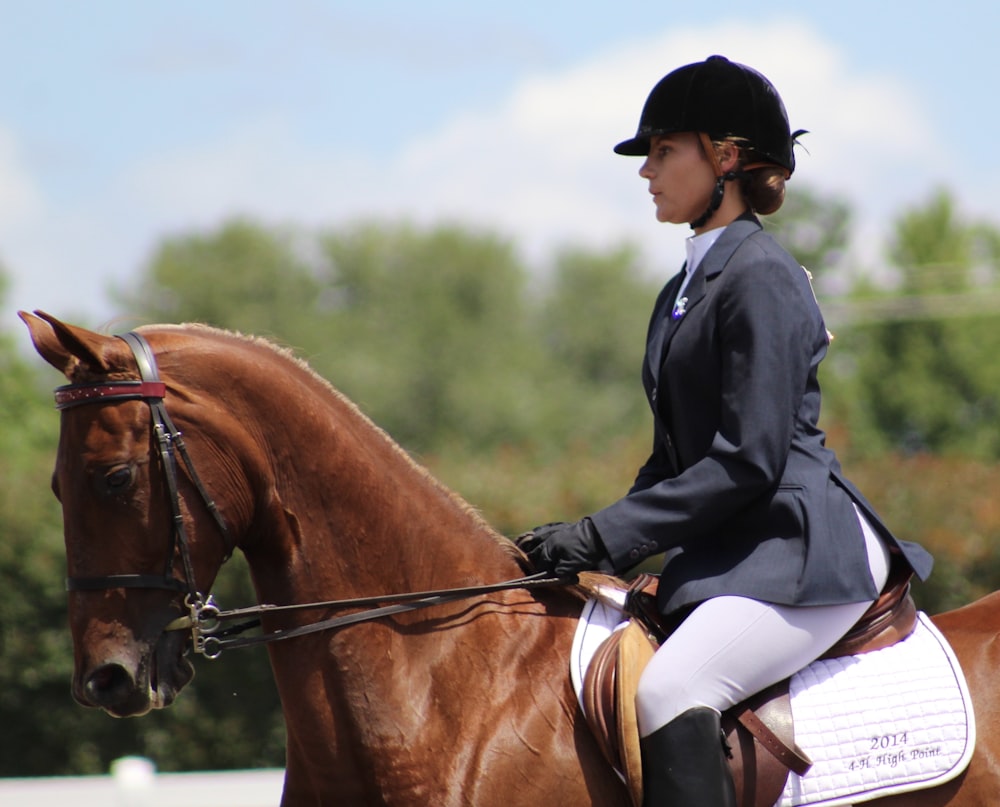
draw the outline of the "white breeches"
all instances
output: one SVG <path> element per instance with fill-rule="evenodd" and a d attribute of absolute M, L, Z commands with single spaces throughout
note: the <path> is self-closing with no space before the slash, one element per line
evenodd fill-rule
<path fill-rule="evenodd" d="M 646 737 L 688 709 L 701 705 L 721 712 L 770 685 L 787 678 L 820 656 L 847 633 L 873 602 L 869 601 L 829 606 L 783 606 L 736 596 L 720 596 L 701 603 L 660 647 L 640 677 L 636 701 L 640 735 Z M 889 574 L 889 551 L 859 511 L 858 515 L 865 536 L 871 572 L 877 590 L 883 589 Z"/>

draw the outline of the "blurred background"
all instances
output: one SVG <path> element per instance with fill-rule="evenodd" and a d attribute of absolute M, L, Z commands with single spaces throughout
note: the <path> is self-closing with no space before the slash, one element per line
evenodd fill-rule
<path fill-rule="evenodd" d="M 922 542 L 938 556 L 934 578 L 914 591 L 922 609 L 939 612 L 1000 588 L 1000 429 L 1000 219 L 992 200 L 1000 164 L 987 153 L 999 112 L 992 98 L 1000 8 L 967 2 L 805 4 L 779 1 L 749 14 L 745 3 L 681 4 L 622 2 L 598 10 L 567 2 L 282 2 L 0 2 L 0 460 L 0 777 L 103 774 L 117 757 L 146 756 L 161 772 L 281 767 L 284 729 L 264 652 L 246 649 L 198 663 L 197 679 L 168 712 L 117 722 L 71 702 L 60 512 L 48 486 L 59 428 L 50 390 L 62 379 L 33 353 L 15 310 L 42 308 L 70 322 L 117 332 L 152 321 L 200 321 L 270 338 L 306 359 L 433 472 L 510 536 L 542 521 L 575 519 L 623 495 L 649 448 L 651 423 L 638 380 L 644 333 L 655 294 L 682 263 L 685 229 L 656 224 L 637 160 L 614 156 L 610 146 L 633 133 L 647 90 L 671 68 L 721 52 L 770 76 L 785 99 L 793 128 L 806 128 L 785 207 L 766 224 L 811 271 L 834 341 L 823 369 L 825 427 L 849 474 L 902 537 Z M 215 595 L 224 607 L 247 605 L 254 597 L 238 555 L 220 581 Z"/>

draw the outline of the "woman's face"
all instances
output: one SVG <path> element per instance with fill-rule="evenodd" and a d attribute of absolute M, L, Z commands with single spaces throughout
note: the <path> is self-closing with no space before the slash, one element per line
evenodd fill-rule
<path fill-rule="evenodd" d="M 665 135 L 658 135 L 651 138 L 649 153 L 638 174 L 648 181 L 656 211 L 657 221 L 679 224 L 689 223 L 703 214 L 708 206 L 715 183 L 714 170 L 704 153 L 698 136 L 690 131 Z"/>

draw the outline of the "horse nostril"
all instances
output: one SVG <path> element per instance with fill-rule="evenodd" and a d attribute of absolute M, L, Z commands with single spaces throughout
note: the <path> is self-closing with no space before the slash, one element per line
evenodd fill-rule
<path fill-rule="evenodd" d="M 94 705 L 106 706 L 116 703 L 129 695 L 133 688 L 133 679 L 121 664 L 105 664 L 91 672 L 85 683 L 85 691 L 88 698 Z"/>

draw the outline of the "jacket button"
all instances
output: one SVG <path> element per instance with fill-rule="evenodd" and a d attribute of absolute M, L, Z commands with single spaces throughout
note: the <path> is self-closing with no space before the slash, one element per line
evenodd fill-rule
<path fill-rule="evenodd" d="M 633 548 L 629 553 L 629 558 L 634 560 L 640 558 L 640 550 Z"/>

